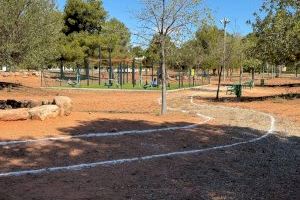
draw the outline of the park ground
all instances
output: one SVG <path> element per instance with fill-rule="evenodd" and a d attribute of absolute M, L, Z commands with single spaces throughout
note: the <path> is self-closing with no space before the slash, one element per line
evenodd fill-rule
<path fill-rule="evenodd" d="M 226 86 L 221 88 L 222 102 L 214 101 L 216 84 L 187 90 L 170 92 L 168 96 L 169 113 L 163 117 L 159 115 L 159 92 L 136 92 L 122 91 L 40 89 L 39 77 L 22 78 L 8 77 L 0 80 L 21 83 L 22 86 L 14 88 L 9 92 L 5 89 L 0 90 L 0 99 L 23 99 L 51 100 L 56 95 L 70 96 L 74 103 L 74 108 L 71 116 L 52 119 L 43 122 L 37 121 L 0 122 L 0 142 L 67 136 L 76 136 L 91 133 L 118 133 L 122 131 L 157 129 L 193 125 L 197 125 L 188 129 L 165 130 L 143 134 L 127 134 L 118 136 L 82 138 L 0 146 L 0 174 L 11 172 L 73 165 L 123 159 L 210 148 L 245 142 L 240 145 L 192 154 L 162 157 L 113 165 L 103 165 L 92 168 L 75 171 L 70 170 L 37 174 L 27 174 L 20 176 L 10 176 L 0 177 L 0 200 L 19 199 L 196 199 L 210 199 L 214 200 L 229 199 L 299 199 L 300 183 L 300 100 L 293 95 L 300 93 L 300 87 L 259 87 L 244 90 L 244 99 L 238 102 L 232 95 L 226 95 Z M 280 85 L 290 83 L 300 83 L 299 78 L 281 78 L 268 81 L 268 84 Z M 269 114 L 275 118 L 275 129 L 271 135 L 252 143 L 246 142 L 256 138 L 260 138 L 268 132 L 272 123 Z M 209 122 L 203 115 L 211 117 Z"/>

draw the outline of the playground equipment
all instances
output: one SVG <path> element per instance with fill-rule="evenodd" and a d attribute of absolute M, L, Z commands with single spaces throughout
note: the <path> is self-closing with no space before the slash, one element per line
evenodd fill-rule
<path fill-rule="evenodd" d="M 159 66 L 154 64 L 144 64 L 144 58 L 136 58 L 132 59 L 126 58 L 112 58 L 112 48 L 104 48 L 99 46 L 99 55 L 95 58 L 85 58 L 84 67 L 77 65 L 76 67 L 70 66 L 63 66 L 63 62 L 60 62 L 60 68 L 55 68 L 45 69 L 42 74 L 41 79 L 41 85 L 46 87 L 53 86 L 57 86 L 64 87 L 62 86 L 81 87 L 107 88 L 134 89 L 146 89 L 150 87 L 153 88 L 158 88 L 161 84 L 161 71 Z M 167 70 L 167 85 L 169 89 L 173 89 L 191 87 L 197 86 L 209 83 L 209 75 L 207 75 L 205 71 L 192 68 L 193 69 L 179 70 Z M 154 79 L 156 83 L 153 85 Z M 106 50 L 105 57 L 104 54 Z"/>

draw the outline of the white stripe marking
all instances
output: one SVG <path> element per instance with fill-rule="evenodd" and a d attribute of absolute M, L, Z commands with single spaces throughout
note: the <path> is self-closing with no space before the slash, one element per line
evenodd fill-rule
<path fill-rule="evenodd" d="M 106 137 L 121 136 L 130 134 L 135 135 L 140 135 L 149 133 L 166 131 L 175 130 L 189 129 L 194 128 L 200 124 L 202 124 L 200 123 L 198 124 L 194 124 L 186 126 L 181 126 L 164 128 L 158 129 L 140 130 L 124 131 L 112 133 L 111 132 L 99 133 L 95 133 L 85 134 L 73 136 L 56 137 L 46 138 L 27 140 L 20 140 L 14 141 L 0 142 L 0 146 L 4 146 L 20 144 L 35 143 L 45 141 L 54 141 L 69 140 L 83 138 L 87 138 Z M 207 121 L 202 122 L 202 123 L 206 123 Z"/>
<path fill-rule="evenodd" d="M 31 170 L 17 171 L 13 172 L 1 173 L 0 176 L 1 177 L 19 176 L 29 174 L 38 174 L 54 172 L 65 171 L 73 171 L 80 170 L 97 167 L 98 166 L 107 166 L 138 161 L 151 160 L 151 159 L 160 158 L 170 157 L 184 155 L 188 155 L 205 152 L 213 150 L 228 148 L 245 144 L 253 143 L 261 140 L 267 137 L 274 132 L 275 128 L 275 118 L 271 115 L 265 113 L 259 112 L 258 112 L 270 117 L 271 123 L 270 128 L 266 134 L 260 137 L 249 140 L 248 141 L 240 142 L 232 144 L 213 147 L 204 149 L 192 150 L 188 151 L 174 152 L 164 154 L 160 154 L 147 156 L 130 158 L 126 159 L 122 159 L 106 161 L 102 161 L 93 163 L 87 163 L 75 165 L 60 167 L 43 168 L 41 169 Z M 193 96 L 191 99 L 191 103 L 195 105 L 199 105 L 195 103 L 193 101 Z M 210 121 L 212 118 L 207 116 L 207 118 L 206 122 Z M 190 125 L 193 126 L 198 126 L 196 125 Z M 230 107 L 226 107 L 227 109 Z"/>

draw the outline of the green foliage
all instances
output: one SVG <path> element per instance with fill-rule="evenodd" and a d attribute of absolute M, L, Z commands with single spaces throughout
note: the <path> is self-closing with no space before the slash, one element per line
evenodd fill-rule
<path fill-rule="evenodd" d="M 161 50 L 160 37 L 159 35 L 155 35 L 152 39 L 148 47 L 145 52 L 146 58 L 146 62 L 149 64 L 156 63 L 154 64 L 159 64 L 160 62 L 160 52 Z M 168 66 L 172 66 L 176 65 L 176 54 L 177 48 L 174 43 L 175 42 L 172 42 L 170 37 L 165 37 L 165 47 L 166 59 L 166 63 Z"/>
<path fill-rule="evenodd" d="M 99 53 L 99 47 L 102 47 L 102 57 L 108 57 L 108 52 L 103 50 L 112 49 L 113 52 L 112 57 L 125 58 L 128 56 L 128 52 L 130 39 L 130 34 L 128 28 L 121 22 L 114 18 L 107 21 L 107 12 L 105 11 L 101 0 L 90 0 L 86 1 L 82 0 L 69 0 L 66 5 L 64 13 L 64 22 L 65 26 L 63 30 L 65 35 L 62 40 L 66 42 L 61 42 L 61 55 L 60 59 L 71 63 L 75 62 L 82 65 L 85 58 L 91 57 L 97 58 Z"/>
<path fill-rule="evenodd" d="M 72 34 L 70 33 L 76 32 L 78 33 L 82 31 L 85 32 L 91 33 L 91 34 L 100 32 L 103 24 L 104 24 L 105 20 L 107 14 L 103 7 L 102 2 L 101 0 L 90 0 L 86 1 L 80 0 L 68 0 L 64 11 L 65 15 L 64 16 L 64 28 L 63 32 L 67 35 Z"/>
<path fill-rule="evenodd" d="M 58 49 L 58 40 L 60 36 L 60 32 L 62 25 L 61 15 L 55 8 L 55 4 L 50 0 L 29 1 L 29 0 L 8 0 L 4 1 L 0 1 L 0 65 L 4 65 L 8 66 L 12 69 L 17 68 L 32 68 L 37 69 L 50 62 L 59 54 Z"/>
<path fill-rule="evenodd" d="M 115 18 L 113 18 L 111 19 L 105 23 L 105 27 L 103 28 L 103 32 L 102 36 L 104 40 L 104 45 L 113 49 L 113 56 L 119 58 L 125 58 L 129 56 L 129 47 L 131 36 L 129 29 L 125 26 L 126 25 Z"/>
<path fill-rule="evenodd" d="M 214 69 L 219 67 L 221 63 L 222 58 L 223 42 L 223 31 L 218 29 L 215 25 L 204 22 L 196 33 L 194 38 L 188 41 L 181 46 L 179 55 L 181 62 L 180 61 L 181 66 L 187 68 L 196 67 L 200 67 L 204 69 Z"/>
<path fill-rule="evenodd" d="M 203 68 L 210 69 L 217 68 L 220 66 L 222 58 L 223 42 L 223 31 L 219 29 L 213 24 L 212 25 L 208 24 L 203 24 L 201 28 L 197 31 L 196 36 L 196 43 L 197 47 L 201 49 L 200 52 L 204 52 L 202 54 L 202 59 L 198 61 L 199 65 Z"/>
<path fill-rule="evenodd" d="M 131 48 L 130 51 L 131 55 L 134 57 L 141 57 L 145 56 L 145 51 L 141 48 L 143 47 L 137 46 L 135 46 Z"/>
<path fill-rule="evenodd" d="M 242 39 L 242 51 L 244 59 L 243 59 L 242 63 L 244 67 L 244 69 L 248 71 L 251 69 L 255 69 L 259 67 L 262 63 L 262 62 L 259 58 L 255 52 L 255 50 L 257 43 L 257 37 L 256 37 L 252 34 L 251 34 Z"/>
<path fill-rule="evenodd" d="M 265 0 L 263 5 L 260 10 L 260 13 L 255 14 L 256 19 L 253 24 L 254 34 L 257 39 L 257 43 L 252 50 L 254 55 L 258 58 L 269 63 L 277 65 L 288 64 L 292 62 L 299 62 L 300 58 L 300 37 L 299 39 L 300 31 L 299 27 L 300 15 L 300 5 L 299 1 L 295 0 Z"/>

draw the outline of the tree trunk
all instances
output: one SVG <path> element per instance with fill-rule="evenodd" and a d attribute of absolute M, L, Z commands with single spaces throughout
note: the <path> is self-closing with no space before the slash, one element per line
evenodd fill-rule
<path fill-rule="evenodd" d="M 101 46 L 99 46 L 99 52 L 98 59 L 99 57 L 98 70 L 98 74 L 99 72 L 98 77 L 98 84 L 100 87 L 101 83 L 101 61 L 102 57 L 101 52 Z"/>
<path fill-rule="evenodd" d="M 167 113 L 167 104 L 166 97 L 167 99 L 166 82 L 166 67 L 165 50 L 165 39 L 163 35 L 161 35 L 161 64 L 162 82 L 162 98 L 161 111 L 161 115 L 163 115 Z"/>
<path fill-rule="evenodd" d="M 254 82 L 255 78 L 255 70 L 256 69 L 252 68 L 252 79 Z"/>
<path fill-rule="evenodd" d="M 62 81 L 63 77 L 63 61 L 61 59 L 60 66 L 60 78 Z"/>
<path fill-rule="evenodd" d="M 280 67 L 281 66 L 277 65 L 275 70 L 276 76 L 274 77 L 279 78 L 280 76 Z"/>
<path fill-rule="evenodd" d="M 296 67 L 295 76 L 298 77 L 298 64 L 296 62 Z"/>
<path fill-rule="evenodd" d="M 223 67 L 222 65 L 220 71 L 219 69 L 219 73 L 218 86 L 216 99 L 218 100 L 219 99 L 219 95 L 220 89 L 221 79 L 223 68 Z"/>
<path fill-rule="evenodd" d="M 239 83 L 242 84 L 242 83 L 243 79 L 242 81 L 243 77 L 243 68 L 241 64 L 240 69 L 240 74 Z"/>

